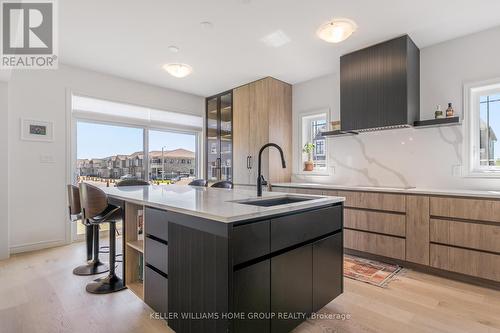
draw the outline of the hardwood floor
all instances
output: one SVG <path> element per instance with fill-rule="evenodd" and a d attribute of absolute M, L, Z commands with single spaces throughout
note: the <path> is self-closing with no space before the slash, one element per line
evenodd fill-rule
<path fill-rule="evenodd" d="M 81 263 L 84 253 L 83 243 L 13 256 L 8 260 L 0 261 L 0 333 L 64 332 L 105 333 L 122 332 L 172 332 L 163 321 L 150 319 L 151 309 L 128 290 L 109 295 L 92 295 L 85 292 L 85 284 L 93 279 L 92 277 L 79 277 L 72 275 L 72 268 Z M 345 293 L 321 310 L 321 314 L 343 314 L 346 320 L 322 318 L 310 319 L 299 326 L 294 332 L 315 333 L 372 333 L 411 332 L 490 333 L 500 332 L 500 292 L 409 270 L 385 289 L 376 287 L 345 278 Z"/>

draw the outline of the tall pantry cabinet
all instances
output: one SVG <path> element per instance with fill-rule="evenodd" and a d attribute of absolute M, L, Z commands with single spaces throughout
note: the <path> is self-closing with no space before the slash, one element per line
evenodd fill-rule
<path fill-rule="evenodd" d="M 232 180 L 235 185 L 256 185 L 258 169 L 258 154 L 261 147 L 265 144 L 270 142 L 278 144 L 283 150 L 287 165 L 287 169 L 282 169 L 279 152 L 274 148 L 266 149 L 262 155 L 262 172 L 266 180 L 272 183 L 283 182 L 289 182 L 291 178 L 292 158 L 292 90 L 291 85 L 273 78 L 269 77 L 235 88 L 232 92 L 232 103 L 233 111 L 232 116 L 233 142 L 232 160 L 233 158 Z"/>

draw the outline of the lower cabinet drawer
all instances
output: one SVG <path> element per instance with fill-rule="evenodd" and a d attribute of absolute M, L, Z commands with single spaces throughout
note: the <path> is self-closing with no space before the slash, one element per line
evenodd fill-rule
<path fill-rule="evenodd" d="M 444 245 L 430 244 L 430 262 L 432 267 L 482 278 L 496 281 L 500 281 L 500 255 L 446 246 Z"/>
<path fill-rule="evenodd" d="M 164 276 L 155 271 L 151 268 L 145 265 L 144 272 L 145 273 L 144 280 L 145 287 L 144 290 L 144 299 L 145 303 L 149 305 L 154 311 L 159 313 L 164 317 L 168 311 L 168 279 Z"/>
<path fill-rule="evenodd" d="M 145 231 L 146 235 L 151 235 L 159 239 L 166 241 L 168 241 L 168 220 L 166 212 L 155 208 L 145 207 Z"/>
<path fill-rule="evenodd" d="M 270 234 L 269 221 L 262 221 L 233 227 L 231 234 L 231 246 L 233 253 L 233 266 L 268 254 L 270 250 Z"/>
<path fill-rule="evenodd" d="M 145 237 L 145 262 L 166 274 L 168 274 L 168 246 L 165 244 L 155 240 L 149 237 Z"/>
<path fill-rule="evenodd" d="M 500 226 L 465 222 L 459 221 L 435 219 L 430 219 L 430 238 L 431 242 L 457 246 L 486 251 L 500 253 Z"/>
<path fill-rule="evenodd" d="M 406 211 L 406 196 L 401 194 L 384 193 L 347 191 L 338 191 L 338 196 L 346 198 L 345 207 L 361 208 L 405 213 Z"/>
<path fill-rule="evenodd" d="M 346 208 L 344 211 L 344 226 L 348 228 L 356 229 L 404 237 L 406 233 L 406 215 L 400 214 L 388 213 L 364 210 Z"/>
<path fill-rule="evenodd" d="M 382 235 L 359 231 L 344 229 L 344 247 L 350 249 L 374 254 L 396 259 L 405 260 L 405 239 L 396 237 Z"/>
<path fill-rule="evenodd" d="M 271 252 L 283 249 L 327 234 L 342 229 L 342 206 L 338 206 L 333 206 L 320 209 L 274 219 L 271 220 Z"/>

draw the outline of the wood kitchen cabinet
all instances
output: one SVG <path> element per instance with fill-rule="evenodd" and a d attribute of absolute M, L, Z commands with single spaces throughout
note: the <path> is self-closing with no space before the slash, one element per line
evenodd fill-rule
<path fill-rule="evenodd" d="M 257 179 L 258 155 L 260 149 L 265 143 L 272 142 L 278 144 L 283 150 L 287 165 L 287 169 L 282 169 L 278 151 L 272 148 L 263 152 L 262 159 L 262 172 L 266 180 L 273 182 L 289 182 L 291 177 L 292 146 L 292 134 L 291 85 L 269 77 L 233 89 L 233 115 L 234 133 L 233 144 L 234 178 L 233 182 L 237 185 L 255 185 Z"/>
<path fill-rule="evenodd" d="M 343 220 L 344 246 L 348 253 L 361 256 L 365 253 L 377 257 L 382 261 L 394 259 L 403 265 L 413 266 L 432 267 L 443 271 L 443 275 L 450 276 L 449 272 L 462 274 L 461 280 L 474 281 L 481 277 L 481 284 L 488 280 L 496 283 L 500 282 L 500 200 L 496 198 L 466 197 L 426 194 L 410 194 L 353 190 L 349 189 L 333 190 L 306 188 L 301 184 L 296 187 L 283 186 L 273 185 L 273 191 L 290 193 L 328 195 L 345 197 Z M 313 310 L 316 311 L 320 305 L 314 300 Z M 325 268 L 325 265 L 315 264 L 316 268 Z M 320 282 L 314 280 L 314 286 L 321 286 Z M 280 230 L 280 235 L 286 234 Z"/>

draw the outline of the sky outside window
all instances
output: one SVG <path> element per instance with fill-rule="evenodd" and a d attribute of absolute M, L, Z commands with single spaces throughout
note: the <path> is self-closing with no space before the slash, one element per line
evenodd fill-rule
<path fill-rule="evenodd" d="M 101 124 L 78 121 L 77 126 L 77 159 L 103 158 L 120 154 L 127 155 L 137 152 L 143 151 L 143 129 L 130 127 Z M 194 152 L 196 147 L 196 136 L 193 134 L 157 131 L 150 131 L 149 140 L 149 151 L 160 151 L 164 146 L 166 150 L 172 150 L 182 148 Z"/>

